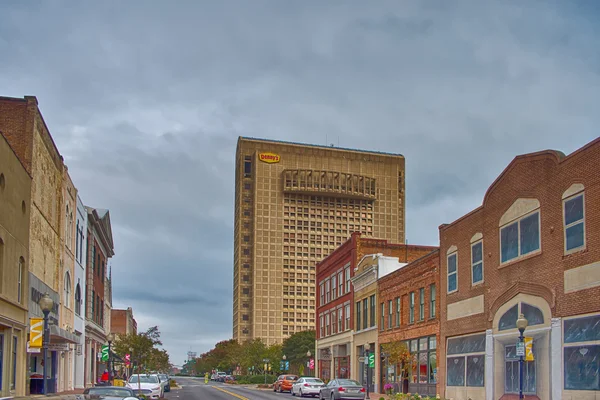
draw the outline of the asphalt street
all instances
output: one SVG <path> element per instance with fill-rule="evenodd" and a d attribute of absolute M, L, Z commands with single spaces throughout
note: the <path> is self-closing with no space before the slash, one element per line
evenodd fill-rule
<path fill-rule="evenodd" d="M 165 398 L 169 400 L 243 400 L 263 400 L 284 399 L 289 400 L 297 398 L 293 397 L 288 393 L 276 393 L 269 390 L 259 390 L 253 387 L 240 386 L 213 382 L 204 383 L 204 378 L 180 377 L 174 377 L 178 384 L 181 385 L 181 389 L 174 389 L 169 393 L 165 393 Z"/>

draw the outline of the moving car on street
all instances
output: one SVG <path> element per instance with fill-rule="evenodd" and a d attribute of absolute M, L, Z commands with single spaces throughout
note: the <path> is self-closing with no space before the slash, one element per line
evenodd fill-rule
<path fill-rule="evenodd" d="M 123 400 L 138 400 L 131 388 L 114 386 L 104 386 L 102 387 L 93 387 L 85 389 L 83 393 L 85 399 L 91 399 L 114 400 L 120 399 Z"/>
<path fill-rule="evenodd" d="M 126 387 L 133 389 L 134 393 L 137 394 L 139 389 L 141 395 L 142 394 L 144 395 L 149 399 L 159 399 L 164 397 L 164 391 L 162 386 L 160 380 L 157 375 L 143 374 L 135 374 L 130 377 Z"/>
<path fill-rule="evenodd" d="M 357 381 L 349 379 L 333 379 L 326 385 L 320 388 L 319 399 L 329 400 L 352 399 L 366 399 L 366 392 L 364 387 Z"/>
<path fill-rule="evenodd" d="M 317 378 L 311 377 L 301 377 L 292 385 L 291 394 L 294 396 L 298 396 L 302 397 L 307 396 L 311 396 L 315 397 L 319 395 L 321 387 L 325 385 L 323 381 Z"/>
<path fill-rule="evenodd" d="M 273 386 L 273 390 L 278 392 L 281 393 L 285 391 L 290 392 L 291 392 L 292 386 L 294 382 L 298 379 L 298 376 L 294 375 L 280 375 L 276 381 Z"/>

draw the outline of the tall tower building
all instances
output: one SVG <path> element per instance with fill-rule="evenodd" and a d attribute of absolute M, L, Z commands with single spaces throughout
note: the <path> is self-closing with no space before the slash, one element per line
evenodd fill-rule
<path fill-rule="evenodd" d="M 394 243 L 403 243 L 405 239 L 405 161 L 403 155 L 378 152 L 239 137 L 236 154 L 233 310 L 233 338 L 239 341 L 261 338 L 268 344 L 277 343 L 297 331 L 315 329 L 315 265 L 348 239 L 353 232 L 361 232 L 364 236 L 388 240 Z"/>

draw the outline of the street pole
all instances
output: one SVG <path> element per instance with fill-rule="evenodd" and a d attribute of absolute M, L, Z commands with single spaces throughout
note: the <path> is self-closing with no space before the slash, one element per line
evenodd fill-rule
<path fill-rule="evenodd" d="M 48 318 L 49 310 L 43 310 L 44 320 L 43 346 L 43 394 L 46 395 L 47 393 L 47 351 L 49 338 L 48 337 L 48 328 L 49 330 L 48 322 Z"/>
<path fill-rule="evenodd" d="M 365 344 L 365 352 L 366 356 L 365 361 L 365 366 L 367 374 L 366 375 L 367 379 L 366 386 L 366 390 L 367 398 L 369 398 L 370 392 L 370 369 L 369 358 L 370 348 L 369 344 Z"/>
<path fill-rule="evenodd" d="M 524 332 L 528 324 L 527 320 L 521 312 L 516 322 L 516 326 L 520 334 L 519 337 L 519 343 L 524 353 Z M 519 359 L 519 377 L 520 375 L 519 384 L 519 399 L 522 400 L 524 399 L 523 391 L 524 371 L 524 355 L 525 354 L 521 353 Z"/>
<path fill-rule="evenodd" d="M 520 377 L 519 390 L 519 399 L 521 400 L 524 398 L 523 395 L 523 390 L 524 370 L 524 357 L 522 354 L 519 359 L 519 373 Z M 519 341 L 523 346 L 524 340 L 523 331 L 520 331 Z"/>

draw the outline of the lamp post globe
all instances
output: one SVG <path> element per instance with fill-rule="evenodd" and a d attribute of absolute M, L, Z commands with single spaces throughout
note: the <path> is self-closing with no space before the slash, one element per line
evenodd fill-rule
<path fill-rule="evenodd" d="M 54 306 L 54 302 L 47 292 L 41 298 L 38 303 L 40 307 L 43 312 L 50 312 Z"/>
<path fill-rule="evenodd" d="M 285 354 L 282 356 L 283 361 L 284 359 L 284 362 L 287 358 Z"/>

